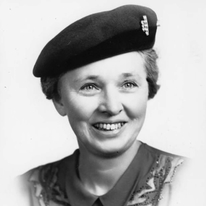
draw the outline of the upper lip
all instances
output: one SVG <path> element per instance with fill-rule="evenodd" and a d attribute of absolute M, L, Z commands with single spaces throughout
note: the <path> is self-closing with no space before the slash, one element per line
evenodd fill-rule
<path fill-rule="evenodd" d="M 103 124 L 110 124 L 123 123 L 121 122 L 125 123 L 128 121 L 122 120 L 114 120 L 116 121 L 112 120 L 114 121 L 109 120 L 105 120 L 105 122 L 103 119 L 102 121 L 98 121 L 94 123 L 93 124 L 93 125 L 102 123 Z"/>

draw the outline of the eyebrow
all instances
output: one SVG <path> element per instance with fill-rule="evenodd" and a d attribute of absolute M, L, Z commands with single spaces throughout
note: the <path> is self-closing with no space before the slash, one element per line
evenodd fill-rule
<path fill-rule="evenodd" d="M 85 78 L 78 78 L 78 77 L 75 79 L 74 80 L 75 82 L 87 80 L 94 80 L 98 79 L 98 75 L 90 75 Z"/>
<path fill-rule="evenodd" d="M 135 74 L 131 73 L 124 73 L 120 75 L 123 77 L 128 77 L 135 76 Z"/>
<path fill-rule="evenodd" d="M 122 79 L 123 78 L 134 77 L 134 76 L 138 78 L 140 81 L 141 77 L 136 73 L 125 73 L 121 74 Z"/>
<path fill-rule="evenodd" d="M 78 78 L 78 77 L 75 79 L 74 80 L 75 82 L 79 82 L 80 80 L 80 82 L 86 80 L 94 80 L 99 79 L 99 76 L 97 75 L 90 75 L 85 78 L 80 78 L 82 77 Z M 123 73 L 119 76 L 122 78 L 134 77 L 134 76 L 138 78 L 138 79 L 142 79 L 141 78 L 138 74 L 134 73 Z"/>

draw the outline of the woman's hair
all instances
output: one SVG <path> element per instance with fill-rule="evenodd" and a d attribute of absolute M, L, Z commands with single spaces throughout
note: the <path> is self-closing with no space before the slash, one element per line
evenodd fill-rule
<path fill-rule="evenodd" d="M 144 59 L 145 63 L 145 67 L 147 75 L 147 80 L 149 88 L 148 100 L 154 97 L 158 90 L 160 86 L 157 83 L 159 72 L 159 70 L 157 65 L 157 61 L 158 56 L 155 50 L 153 49 L 148 49 L 150 50 L 139 51 L 137 52 L 141 54 Z M 52 99 L 59 100 L 60 98 L 60 96 L 58 86 L 59 79 L 61 78 L 64 73 L 58 76 L 54 77 L 42 77 L 41 80 L 41 85 L 43 93 L 45 94 L 47 99 Z"/>
<path fill-rule="evenodd" d="M 158 56 L 155 50 L 154 49 L 150 49 L 148 50 L 140 51 L 139 53 L 142 55 L 145 61 L 145 67 L 147 75 L 147 77 L 146 79 L 148 83 L 149 89 L 148 99 L 149 99 L 153 98 L 156 94 L 160 87 L 157 83 L 159 75 L 159 69 L 157 63 Z"/>

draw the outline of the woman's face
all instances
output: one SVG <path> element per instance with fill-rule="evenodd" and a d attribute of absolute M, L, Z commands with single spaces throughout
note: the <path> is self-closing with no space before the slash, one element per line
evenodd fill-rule
<path fill-rule="evenodd" d="M 83 149 L 96 155 L 105 156 L 111 156 L 117 154 L 121 154 L 129 149 L 133 144 L 141 129 L 145 118 L 148 96 L 148 84 L 146 80 L 146 75 L 143 58 L 138 52 L 131 52 L 95 62 L 68 72 L 60 79 L 59 85 L 61 98 L 59 102 L 54 102 L 56 108 L 61 115 L 67 115 L 72 128 L 77 137 L 80 149 Z"/>

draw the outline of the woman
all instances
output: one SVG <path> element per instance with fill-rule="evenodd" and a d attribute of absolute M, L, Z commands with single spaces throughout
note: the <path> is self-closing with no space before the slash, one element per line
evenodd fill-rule
<path fill-rule="evenodd" d="M 171 197 L 171 184 L 176 172 L 179 174 L 184 164 L 184 158 L 158 150 L 136 140 L 144 122 L 148 100 L 154 97 L 159 88 L 157 84 L 158 76 L 158 68 L 156 64 L 157 55 L 153 48 L 157 26 L 157 18 L 155 12 L 148 8 L 135 5 L 126 5 L 110 11 L 94 14 L 81 19 L 68 26 L 49 42 L 42 51 L 34 67 L 33 74 L 41 79 L 42 89 L 48 99 L 52 100 L 57 111 L 62 116 L 67 116 L 70 124 L 77 138 L 79 148 L 70 156 L 59 161 L 35 168 L 22 176 L 31 205 L 68 206 L 86 205 L 90 206 L 99 205 L 111 205 L 115 206 L 126 205 L 168 205 Z"/>

